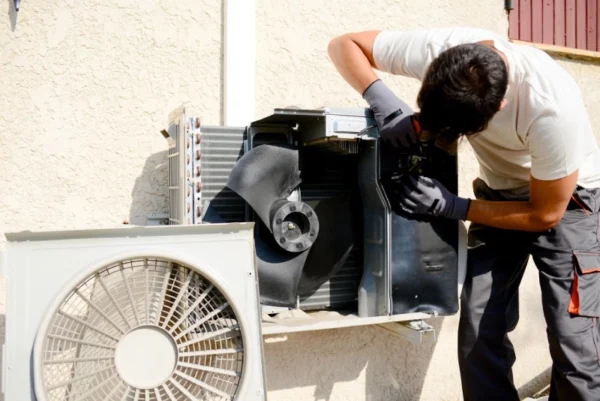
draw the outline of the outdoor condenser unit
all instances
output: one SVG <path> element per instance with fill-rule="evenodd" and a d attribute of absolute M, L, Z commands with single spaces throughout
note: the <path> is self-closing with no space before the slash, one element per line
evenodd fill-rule
<path fill-rule="evenodd" d="M 457 157 L 426 143 L 402 154 L 393 153 L 381 147 L 371 110 L 363 108 L 275 109 L 273 114 L 242 127 L 205 126 L 199 118 L 186 115 L 183 106 L 171 114 L 168 131 L 162 131 L 169 142 L 169 224 L 208 224 L 224 222 L 254 222 L 260 298 L 263 308 L 352 311 L 362 317 L 385 316 L 421 312 L 437 315 L 450 315 L 458 311 L 459 222 L 439 218 L 416 218 L 407 216 L 395 207 L 394 184 L 403 174 L 422 173 L 439 180 L 451 191 L 457 193 Z"/>
<path fill-rule="evenodd" d="M 120 228 L 64 231 L 7 233 L 7 249 L 1 260 L 7 283 L 6 324 L 6 345 L 3 352 L 2 389 L 5 401 L 174 401 L 195 400 L 218 401 L 266 401 L 266 396 L 256 259 L 254 254 L 253 223 L 231 223 L 215 225 L 144 227 L 125 226 Z"/>

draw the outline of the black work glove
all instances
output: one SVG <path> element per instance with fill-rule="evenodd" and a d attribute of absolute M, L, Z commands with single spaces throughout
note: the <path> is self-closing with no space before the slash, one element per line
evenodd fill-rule
<path fill-rule="evenodd" d="M 417 144 L 417 138 L 411 117 L 414 113 L 411 107 L 400 99 L 379 79 L 371 84 L 364 92 L 362 96 L 370 106 L 373 111 L 381 139 L 388 144 L 395 148 L 401 147 L 408 147 L 412 144 Z"/>
<path fill-rule="evenodd" d="M 403 181 L 398 182 L 395 191 L 399 201 L 401 209 L 410 214 L 418 214 L 444 217 L 457 220 L 466 220 L 470 204 L 470 199 L 460 197 L 451 193 L 437 180 L 422 176 L 417 178 L 410 176 L 406 176 Z"/>

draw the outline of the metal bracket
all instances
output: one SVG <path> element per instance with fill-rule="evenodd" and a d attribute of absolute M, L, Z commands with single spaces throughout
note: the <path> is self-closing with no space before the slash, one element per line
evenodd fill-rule
<path fill-rule="evenodd" d="M 147 221 L 146 225 L 150 226 L 169 225 L 169 214 L 161 213 L 152 213 L 148 215 L 147 216 Z"/>
<path fill-rule="evenodd" d="M 397 322 L 382 324 L 378 325 L 378 326 L 403 338 L 414 344 L 421 345 L 425 338 L 431 338 L 434 343 L 436 339 L 435 329 L 424 321 L 422 320 L 412 320 L 414 321 L 402 322 Z"/>

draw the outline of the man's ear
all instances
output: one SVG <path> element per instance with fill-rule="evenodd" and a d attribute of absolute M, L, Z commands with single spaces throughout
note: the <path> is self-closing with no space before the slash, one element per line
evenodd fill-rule
<path fill-rule="evenodd" d="M 499 110 L 499 111 L 503 109 L 506 105 L 507 104 L 507 100 L 508 99 L 504 98 L 501 103 Z"/>

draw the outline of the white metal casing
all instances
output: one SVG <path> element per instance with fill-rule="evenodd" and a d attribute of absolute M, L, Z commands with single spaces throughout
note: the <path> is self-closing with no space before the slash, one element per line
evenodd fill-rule
<path fill-rule="evenodd" d="M 41 333 L 64 296 L 90 273 L 112 262 L 133 257 L 161 257 L 192 267 L 205 277 L 227 297 L 240 323 L 244 345 L 244 363 L 242 379 L 235 401 L 262 401 L 266 399 L 264 377 L 263 354 L 252 223 L 236 223 L 186 226 L 126 227 L 113 229 L 5 234 L 7 238 L 6 263 L 7 283 L 5 364 L 3 374 L 6 401 L 46 401 L 45 395 L 35 393 L 41 386 L 39 359 L 40 343 L 37 333 Z"/>

